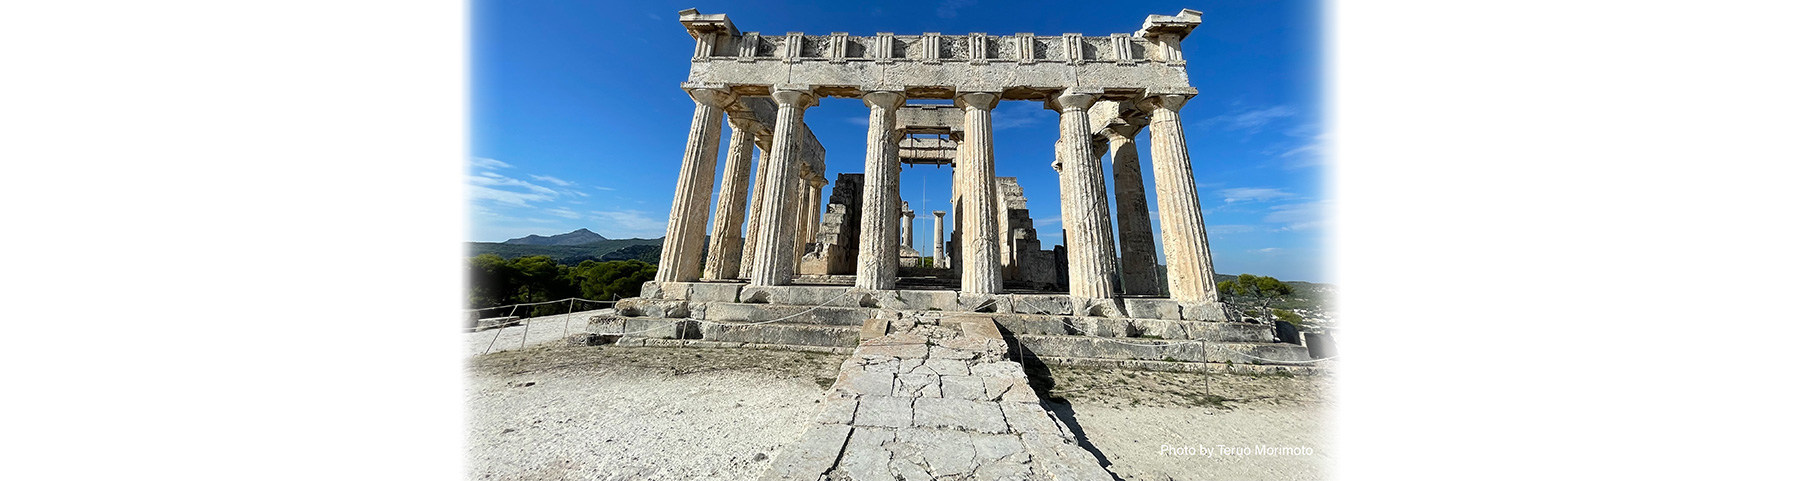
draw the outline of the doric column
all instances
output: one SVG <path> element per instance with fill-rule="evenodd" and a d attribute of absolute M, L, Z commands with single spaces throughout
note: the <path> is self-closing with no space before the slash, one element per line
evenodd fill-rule
<path fill-rule="evenodd" d="M 759 145 L 761 153 L 760 161 L 755 163 L 752 185 L 750 189 L 752 193 L 748 206 L 748 219 L 743 241 L 738 279 L 747 279 L 750 275 L 757 242 L 764 217 L 758 206 L 761 198 L 765 196 L 765 191 L 767 172 L 766 164 L 767 156 L 770 152 L 770 132 L 761 132 L 756 134 L 756 141 L 768 143 Z"/>
<path fill-rule="evenodd" d="M 901 245 L 913 248 L 914 226 L 913 226 L 916 215 L 914 211 L 910 209 L 907 202 L 904 202 L 902 213 L 903 217 Z"/>
<path fill-rule="evenodd" d="M 789 238 L 791 243 L 790 252 L 793 262 L 794 274 L 804 252 L 807 241 L 809 214 L 803 209 L 807 206 L 810 176 L 806 167 L 800 167 L 798 176 L 792 180 L 793 185 L 789 191 L 791 196 L 788 202 L 789 222 L 793 235 Z"/>
<path fill-rule="evenodd" d="M 790 221 L 794 207 L 790 203 L 791 191 L 797 187 L 798 164 L 801 153 L 798 134 L 802 128 L 804 110 L 815 103 L 815 98 L 808 90 L 778 89 L 771 94 L 778 106 L 777 118 L 774 128 L 772 149 L 764 162 L 767 174 L 761 189 L 764 194 L 755 199 L 756 209 L 761 211 L 763 217 L 757 237 L 749 283 L 753 286 L 769 286 L 789 284 L 793 275 L 794 259 L 789 250 L 795 236 L 795 223 Z"/>
<path fill-rule="evenodd" d="M 1179 111 L 1190 96 L 1182 94 L 1149 94 L 1140 104 L 1151 111 L 1151 150 L 1160 220 L 1167 265 L 1167 273 L 1170 297 L 1180 302 L 1201 304 L 1218 302 L 1213 269 L 1192 169 Z"/>
<path fill-rule="evenodd" d="M 1060 112 L 1060 149 L 1061 219 L 1066 231 L 1070 295 L 1088 298 L 1111 298 L 1115 296 L 1115 249 L 1106 186 L 1100 159 L 1093 148 L 1087 110 L 1097 98 L 1093 93 L 1067 91 L 1049 99 L 1048 106 Z"/>
<path fill-rule="evenodd" d="M 1116 220 L 1120 249 L 1120 268 L 1123 290 L 1126 294 L 1159 296 L 1164 294 L 1160 290 L 1156 248 L 1136 145 L 1133 139 L 1140 129 L 1133 125 L 1113 125 L 1102 132 L 1106 138 L 1113 166 L 1116 206 Z"/>
<path fill-rule="evenodd" d="M 899 258 L 897 221 L 899 189 L 899 163 L 896 144 L 899 139 L 895 124 L 896 110 L 906 103 L 902 92 L 876 91 L 865 94 L 862 99 L 869 111 L 866 147 L 865 174 L 861 207 L 860 234 L 855 285 L 859 288 L 888 290 L 895 287 Z"/>
<path fill-rule="evenodd" d="M 964 142 L 960 145 L 961 163 L 956 172 L 961 174 L 960 184 L 964 227 L 961 243 L 961 292 L 971 294 L 994 294 L 1003 292 L 997 213 L 999 206 L 995 179 L 991 121 L 991 111 L 1000 99 L 995 93 L 975 92 L 958 94 L 955 99 L 956 104 L 964 110 Z"/>
<path fill-rule="evenodd" d="M 746 121 L 731 118 L 729 122 L 732 127 L 729 147 L 725 162 L 722 185 L 715 215 L 716 219 L 711 229 L 710 243 L 703 276 L 708 279 L 732 279 L 737 277 L 742 257 L 742 242 L 741 229 L 747 208 L 746 204 L 750 181 L 750 166 L 754 149 L 754 140 L 753 126 Z"/>
<path fill-rule="evenodd" d="M 721 89 L 692 88 L 687 91 L 696 104 L 680 171 L 675 188 L 674 196 L 656 278 L 656 282 L 682 282 L 698 280 L 700 273 L 702 243 L 709 212 L 711 191 L 713 187 L 724 106 L 735 99 L 732 94 Z"/>
<path fill-rule="evenodd" d="M 933 260 L 933 267 L 940 268 L 946 267 L 945 253 L 944 224 L 945 211 L 933 211 L 934 217 L 934 237 Z"/>
<path fill-rule="evenodd" d="M 820 228 L 820 223 L 822 207 L 822 194 L 827 183 L 826 176 L 816 175 L 808 179 L 808 198 L 806 203 L 804 236 L 806 244 L 816 242 Z"/>

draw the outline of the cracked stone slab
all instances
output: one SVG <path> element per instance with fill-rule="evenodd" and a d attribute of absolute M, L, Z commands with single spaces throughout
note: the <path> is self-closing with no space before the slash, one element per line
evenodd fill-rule
<path fill-rule="evenodd" d="M 986 379 L 972 376 L 945 375 L 939 377 L 941 397 L 957 399 L 976 400 L 982 401 L 987 400 L 985 387 Z"/>
<path fill-rule="evenodd" d="M 918 398 L 914 406 L 914 422 L 916 426 L 948 428 L 962 430 L 970 430 L 987 433 L 1003 433 L 1009 431 L 1002 409 L 994 402 L 941 398 Z"/>
<path fill-rule="evenodd" d="M 1058 436 L 1062 434 L 1056 420 L 1043 408 L 1037 403 L 993 403 L 1001 406 L 1001 410 L 1009 428 L 1015 432 Z"/>
<path fill-rule="evenodd" d="M 913 411 L 913 398 L 882 395 L 868 395 L 860 398 L 858 408 L 854 416 L 853 424 L 857 426 L 874 426 L 879 427 L 902 428 L 911 426 Z"/>
<path fill-rule="evenodd" d="M 835 464 L 844 444 L 852 430 L 851 426 L 836 424 L 815 424 L 790 446 L 783 448 L 760 479 L 766 481 L 800 480 L 813 481 L 819 478 Z"/>
<path fill-rule="evenodd" d="M 855 481 L 896 481 L 891 465 L 893 454 L 883 446 L 895 440 L 895 432 L 887 429 L 871 428 L 856 428 L 846 443 L 841 458 L 834 471 L 838 473 L 843 473 Z"/>
<path fill-rule="evenodd" d="M 859 403 L 858 399 L 849 394 L 845 395 L 841 393 L 832 393 L 823 399 L 817 415 L 815 421 L 819 423 L 830 424 L 851 424 Z"/>
<path fill-rule="evenodd" d="M 939 376 L 924 374 L 897 374 L 896 379 L 896 389 L 893 394 L 898 396 L 917 397 L 942 397 L 942 391 Z"/>

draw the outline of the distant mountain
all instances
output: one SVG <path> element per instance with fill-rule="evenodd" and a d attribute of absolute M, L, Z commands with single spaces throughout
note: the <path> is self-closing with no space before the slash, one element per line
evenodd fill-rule
<path fill-rule="evenodd" d="M 576 265 L 585 260 L 603 261 L 635 259 L 657 264 L 661 239 L 609 239 L 578 245 L 538 245 L 507 243 L 475 242 L 468 243 L 469 248 L 468 255 L 494 254 L 507 259 L 528 256 L 548 256 L 558 263 L 568 265 Z"/>
<path fill-rule="evenodd" d="M 585 228 L 567 233 L 545 237 L 532 234 L 526 237 L 511 239 L 503 242 L 503 244 L 518 245 L 559 246 L 568 246 L 581 245 L 608 240 L 604 237 Z"/>

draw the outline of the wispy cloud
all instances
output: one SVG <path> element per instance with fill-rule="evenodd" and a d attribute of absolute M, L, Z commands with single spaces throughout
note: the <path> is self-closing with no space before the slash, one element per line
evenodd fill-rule
<path fill-rule="evenodd" d="M 1277 156 L 1284 161 L 1284 168 L 1291 169 L 1325 164 L 1328 160 L 1326 154 L 1327 147 L 1331 140 L 1331 135 L 1327 131 L 1308 135 L 1301 144 L 1294 147 L 1285 147 Z"/>
<path fill-rule="evenodd" d="M 936 13 L 939 18 L 956 18 L 959 9 L 975 4 L 975 0 L 944 0 L 937 8 Z"/>
<path fill-rule="evenodd" d="M 605 191 L 612 191 L 616 190 L 615 188 L 600 186 L 592 186 L 591 188 L 596 190 Z"/>
<path fill-rule="evenodd" d="M 992 130 L 1004 130 L 1057 122 L 1056 114 L 1048 110 L 1035 108 L 1036 109 L 1013 109 L 1004 111 L 1002 115 L 992 115 Z"/>
<path fill-rule="evenodd" d="M 553 208 L 542 211 L 545 213 L 571 219 L 578 219 L 584 217 L 580 214 L 571 210 L 563 208 Z"/>
<path fill-rule="evenodd" d="M 1272 253 L 1277 252 L 1283 250 L 1279 248 L 1271 247 L 1269 248 L 1265 248 L 1252 250 L 1252 252 L 1263 253 Z"/>
<path fill-rule="evenodd" d="M 628 210 L 626 211 L 591 211 L 592 218 L 595 222 L 594 230 L 623 237 L 650 238 L 665 236 L 666 220 L 648 216 L 643 211 Z"/>
<path fill-rule="evenodd" d="M 861 126 L 865 126 L 869 125 L 869 118 L 864 116 L 849 116 L 843 121 L 849 124 Z"/>
<path fill-rule="evenodd" d="M 470 163 L 476 167 L 489 169 L 508 168 L 512 167 L 510 164 L 490 158 L 480 158 L 476 157 L 471 159 Z"/>
<path fill-rule="evenodd" d="M 1271 212 L 1263 218 L 1263 222 L 1282 225 L 1277 231 L 1289 231 L 1304 230 L 1321 226 L 1327 222 L 1327 209 L 1331 206 L 1331 201 L 1315 201 L 1311 202 L 1279 205 L 1271 207 Z"/>
<path fill-rule="evenodd" d="M 1037 228 L 1046 225 L 1056 224 L 1061 223 L 1062 217 L 1056 216 L 1054 217 L 1050 217 L 1035 219 L 1033 223 Z"/>
<path fill-rule="evenodd" d="M 1275 106 L 1271 107 L 1241 111 L 1235 113 L 1208 118 L 1197 123 L 1197 128 L 1219 128 L 1230 131 L 1242 130 L 1248 133 L 1255 133 L 1274 121 L 1295 116 L 1297 112 L 1294 108 L 1286 106 Z"/>
<path fill-rule="evenodd" d="M 572 182 L 560 179 L 551 176 L 539 175 L 532 175 L 529 176 L 536 180 L 553 184 L 563 187 L 567 187 L 576 185 Z"/>
<path fill-rule="evenodd" d="M 1258 226 L 1250 225 L 1242 225 L 1232 224 L 1230 225 L 1210 225 L 1205 227 L 1205 232 L 1214 235 L 1225 235 L 1252 232 L 1258 229 Z"/>
<path fill-rule="evenodd" d="M 1219 190 L 1224 202 L 1230 204 L 1238 202 L 1260 202 L 1273 200 L 1286 197 L 1293 197 L 1293 194 L 1274 188 L 1232 188 Z"/>

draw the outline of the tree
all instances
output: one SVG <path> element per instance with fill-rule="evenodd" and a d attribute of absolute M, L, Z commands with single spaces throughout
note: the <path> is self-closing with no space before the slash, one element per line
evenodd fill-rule
<path fill-rule="evenodd" d="M 600 262 L 588 260 L 582 262 L 573 269 L 573 277 L 576 281 L 581 297 L 594 300 L 608 300 L 612 298 L 633 297 L 639 295 L 642 284 L 653 279 L 657 269 L 655 265 L 637 260 L 613 261 Z"/>
<path fill-rule="evenodd" d="M 1261 314 L 1261 319 L 1268 323 L 1271 318 L 1269 305 L 1276 300 L 1292 294 L 1293 290 L 1289 285 L 1273 277 L 1248 274 L 1241 274 L 1233 280 L 1222 282 L 1216 285 L 1219 292 L 1229 303 L 1256 308 Z"/>

